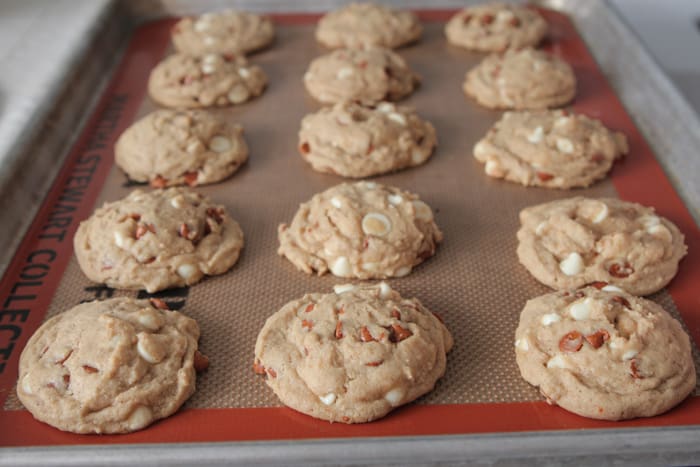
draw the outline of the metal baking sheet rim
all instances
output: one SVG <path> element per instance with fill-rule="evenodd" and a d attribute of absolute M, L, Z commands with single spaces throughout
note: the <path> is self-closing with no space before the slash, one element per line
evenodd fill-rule
<path fill-rule="evenodd" d="M 137 462 L 141 465 L 187 465 L 195 459 L 202 465 L 234 464 L 283 465 L 380 463 L 384 465 L 422 465 L 476 461 L 509 465 L 539 464 L 544 459 L 558 462 L 575 461 L 580 465 L 599 465 L 600 461 L 687 464 L 697 460 L 700 453 L 700 425 L 687 427 L 523 432 L 463 435 L 421 436 L 393 438 L 363 438 L 293 441 L 201 443 L 14 448 L 0 449 L 0 465 L 89 465 L 98 459 L 103 466 Z M 534 3 L 570 14 L 586 43 L 637 125 L 644 135 L 697 223 L 700 224 L 700 185 L 694 183 L 692 176 L 700 172 L 700 159 L 688 157 L 700 144 L 700 120 L 608 1 L 540 0 Z M 268 10 L 283 9 L 283 2 L 265 2 Z M 183 8 L 182 3 L 167 1 L 163 4 Z M 198 10 L 208 3 L 215 7 L 215 2 L 197 3 Z M 177 11 L 163 10 L 161 14 L 183 12 L 175 7 Z M 440 7 L 456 6 L 440 1 Z M 10 256 L 15 252 L 11 250 L 3 255 Z M 661 126 L 656 122 L 673 122 Z"/>

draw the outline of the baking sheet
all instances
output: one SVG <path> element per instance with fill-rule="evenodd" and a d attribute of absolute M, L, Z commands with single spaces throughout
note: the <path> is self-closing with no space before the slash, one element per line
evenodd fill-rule
<path fill-rule="evenodd" d="M 501 113 L 484 110 L 462 95 L 461 84 L 466 71 L 483 57 L 445 45 L 439 21 L 427 24 L 425 37 L 419 44 L 399 51 L 424 79 L 423 85 L 407 102 L 437 127 L 439 146 L 431 161 L 422 167 L 375 179 L 416 192 L 436 210 L 436 220 L 446 235 L 437 255 L 407 277 L 389 282 L 405 295 L 418 297 L 430 308 L 442 313 L 457 342 L 449 357 L 446 376 L 430 395 L 376 423 L 351 427 L 319 421 L 280 407 L 270 389 L 251 372 L 253 344 L 264 320 L 286 302 L 309 291 L 331 291 L 333 283 L 346 282 L 333 277 L 308 277 L 277 255 L 276 225 L 290 220 L 299 203 L 342 179 L 313 172 L 296 153 L 298 126 L 303 115 L 319 107 L 304 91 L 301 78 L 310 60 L 324 51 L 313 43 L 313 16 L 279 16 L 278 39 L 274 47 L 251 58 L 270 75 L 270 85 L 263 97 L 224 112 L 243 124 L 251 150 L 250 161 L 233 177 L 217 185 L 197 188 L 225 205 L 243 227 L 247 241 L 241 261 L 228 273 L 188 288 L 157 294 L 197 319 L 202 329 L 201 348 L 211 359 L 211 368 L 198 378 L 198 390 L 183 412 L 142 432 L 125 436 L 89 437 L 64 434 L 35 421 L 19 407 L 11 392 L 19 350 L 45 313 L 54 314 L 87 299 L 136 294 L 114 291 L 87 282 L 71 255 L 70 240 L 79 220 L 88 216 L 94 205 L 124 196 L 130 189 L 123 174 L 112 165 L 112 144 L 121 131 L 137 117 L 155 108 L 148 98 L 142 99 L 149 69 L 167 52 L 169 20 L 143 26 L 135 35 L 124 64 L 93 123 L 74 153 L 3 281 L 0 298 L 36 295 L 34 300 L 14 300 L 15 304 L 32 303 L 9 359 L 0 376 L 5 404 L 0 419 L 17 422 L 18 431 L 0 434 L 0 444 L 10 445 L 156 442 L 463 433 L 580 428 L 680 425 L 700 423 L 700 408 L 695 397 L 665 416 L 623 423 L 589 421 L 543 404 L 537 392 L 519 378 L 511 343 L 520 310 L 528 298 L 547 292 L 516 261 L 517 212 L 525 206 L 571 195 L 615 196 L 652 205 L 679 225 L 686 234 L 690 251 L 669 291 L 651 297 L 677 316 L 679 308 L 697 343 L 697 311 L 692 309 L 692 281 L 698 279 L 698 230 L 668 183 L 649 149 L 614 96 L 569 21 L 561 14 L 546 12 L 553 31 L 546 48 L 573 64 L 581 85 L 573 108 L 595 117 L 630 136 L 631 155 L 614 169 L 612 178 L 589 189 L 566 192 L 521 187 L 488 178 L 471 155 L 472 146 Z M 426 15 L 433 20 L 444 20 L 447 11 Z M 15 286 L 42 280 L 42 285 Z M 50 286 L 58 286 L 52 300 Z"/>

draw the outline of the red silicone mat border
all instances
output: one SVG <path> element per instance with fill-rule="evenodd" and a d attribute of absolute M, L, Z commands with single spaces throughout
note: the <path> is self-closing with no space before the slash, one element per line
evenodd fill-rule
<path fill-rule="evenodd" d="M 89 215 L 113 162 L 112 147 L 116 138 L 134 118 L 144 96 L 148 73 L 166 51 L 172 19 L 144 25 L 136 30 L 118 70 L 94 113 L 68 157 L 0 283 L 0 405 L 4 403 L 16 380 L 19 353 L 32 333 L 41 323 L 72 253 L 72 237 L 79 221 Z M 540 402 L 440 405 L 411 405 L 373 423 L 359 425 L 329 424 L 285 408 L 194 409 L 185 410 L 140 432 L 124 435 L 83 436 L 62 432 L 37 421 L 26 411 L 0 411 L 2 425 L 13 429 L 0 430 L 0 446 L 17 446 L 277 440 L 329 438 L 463 434 L 531 431 L 700 425 L 700 397 L 691 397 L 677 408 L 660 416 L 623 422 L 609 422 L 586 419 Z M 612 180 L 621 199 L 654 206 L 658 212 L 675 222 L 686 235 L 689 253 L 681 264 L 678 275 L 668 288 L 695 342 L 700 342 L 700 297 L 693 287 L 700 277 L 700 231 L 629 116 L 598 68 L 592 56 L 566 16 L 549 10 L 540 10 L 551 23 L 569 32 L 563 40 L 550 43 L 547 48 L 569 47 L 575 58 L 572 63 L 577 73 L 590 73 L 596 86 L 595 93 L 575 102 L 572 108 L 602 120 L 608 125 L 626 133 L 630 141 L 630 156 L 613 170 Z M 318 19 L 316 14 L 290 15 L 271 15 L 278 24 L 304 24 Z M 445 21 L 454 11 L 420 11 L 421 19 L 429 21 Z M 63 227 L 61 219 L 71 219 Z"/>

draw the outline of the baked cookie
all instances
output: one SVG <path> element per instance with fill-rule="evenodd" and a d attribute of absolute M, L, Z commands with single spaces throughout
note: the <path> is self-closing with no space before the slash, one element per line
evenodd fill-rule
<path fill-rule="evenodd" d="M 335 285 L 335 293 L 326 294 L 314 293 L 290 302 L 267 320 L 257 339 L 255 349 L 254 372 L 266 376 L 266 382 L 285 405 L 311 416 L 333 422 L 362 423 L 378 419 L 397 407 L 410 402 L 433 389 L 436 382 L 445 372 L 446 354 L 452 347 L 452 337 L 443 323 L 416 299 L 404 299 L 385 283 L 371 286 Z"/>
<path fill-rule="evenodd" d="M 414 110 L 407 107 L 399 107 L 387 102 L 381 102 L 376 108 L 363 106 L 353 103 L 341 103 L 306 116 L 302 121 L 299 137 L 299 149 L 302 156 L 316 171 L 336 174 L 346 177 L 360 178 L 398 170 L 422 164 L 430 157 L 436 144 L 436 136 L 434 126 L 418 117 Z"/>
<path fill-rule="evenodd" d="M 302 204 L 290 224 L 281 224 L 278 229 L 280 244 L 278 252 L 307 274 L 315 273 L 322 275 L 329 271 L 339 277 L 366 279 L 402 277 L 410 273 L 412 268 L 434 255 L 437 244 L 442 241 L 443 235 L 435 223 L 431 208 L 413 193 L 371 182 L 342 183 L 312 197 L 310 201 Z"/>
<path fill-rule="evenodd" d="M 384 100 L 397 101 L 411 94 L 420 81 L 418 76 L 410 70 L 404 59 L 389 49 L 375 47 L 364 50 L 340 49 L 317 58 L 311 62 L 309 69 L 304 76 L 304 83 L 309 94 L 321 103 L 333 103 L 352 101 L 367 105 L 372 105 Z"/>
<path fill-rule="evenodd" d="M 157 110 L 130 126 L 119 138 L 115 147 L 115 162 L 133 181 L 150 182 L 152 186 L 160 188 L 170 186 L 186 184 L 192 186 L 218 182 L 233 174 L 248 158 L 248 148 L 243 136 L 242 127 L 214 113 L 199 110 L 189 111 Z"/>
<path fill-rule="evenodd" d="M 559 107 L 569 103 L 576 95 L 576 79 L 572 69 L 567 63 L 547 53 L 529 48 L 520 50 L 509 50 L 502 54 L 493 54 L 485 58 L 482 62 L 467 73 L 463 88 L 465 93 L 487 108 L 504 109 L 532 110 Z"/>
<path fill-rule="evenodd" d="M 204 369 L 209 360 L 198 352 L 199 327 L 195 321 L 176 311 L 169 311 L 161 299 L 139 300 L 122 297 L 81 304 L 46 321 L 29 340 L 20 357 L 17 396 L 35 418 L 61 430 L 79 433 L 125 433 L 140 430 L 157 420 L 172 415 L 195 392 L 195 370 Z"/>
<path fill-rule="evenodd" d="M 90 280 L 106 284 L 111 287 L 125 289 L 144 289 L 150 293 L 167 288 L 180 287 L 197 283 L 206 275 L 223 274 L 235 264 L 243 246 L 243 234 L 239 226 L 228 214 L 223 206 L 214 204 L 206 197 L 184 188 L 169 188 L 146 193 L 140 190 L 135 190 L 123 199 L 105 204 L 94 212 L 91 217 L 81 223 L 74 237 L 75 253 L 82 270 Z"/>
<path fill-rule="evenodd" d="M 495 3 L 468 7 L 455 14 L 448 22 L 445 27 L 445 33 L 449 43 L 475 51 L 490 52 L 499 52 L 511 48 L 520 48 L 537 45 L 545 36 L 548 30 L 547 23 L 537 11 L 523 6 L 516 5 Z"/>
<path fill-rule="evenodd" d="M 517 234 L 519 242 L 517 253 L 520 261 L 537 280 L 554 289 L 572 289 L 596 282 L 606 282 L 617 286 L 634 295 L 645 295 L 653 293 L 664 287 L 676 274 L 679 262 L 687 251 L 683 235 L 672 222 L 655 214 L 654 209 L 616 199 L 594 199 L 576 197 L 546 203 L 524 209 L 520 214 L 521 227 Z"/>
<path fill-rule="evenodd" d="M 267 77 L 258 65 L 249 65 L 243 57 L 230 55 L 210 54 L 198 56 L 176 53 L 166 58 L 155 67 L 149 76 L 148 87 L 149 93 L 152 99 L 163 106 L 179 108 L 196 108 L 222 106 L 243 103 L 261 94 L 266 87 Z"/>
<path fill-rule="evenodd" d="M 373 3 L 351 3 L 335 11 L 326 14 L 319 20 L 316 32 L 316 38 L 319 43 L 330 48 L 367 48 L 375 46 L 394 48 L 413 42 L 419 39 L 422 33 L 422 27 L 416 15 L 406 10 L 397 10 Z"/>
<path fill-rule="evenodd" d="M 528 301 L 522 312 L 515 337 L 516 358 L 522 377 L 531 384 L 538 387 L 549 403 L 558 405 L 567 410 L 589 418 L 615 420 L 652 416 L 665 412 L 679 403 L 696 388 L 696 376 L 689 338 L 679 323 L 657 304 L 625 293 L 613 286 L 607 286 L 600 290 L 590 287 L 578 291 L 550 293 Z"/>
<path fill-rule="evenodd" d="M 274 27 L 272 21 L 267 17 L 241 11 L 231 10 L 226 10 L 215 13 L 206 13 L 196 18 L 186 17 L 176 23 L 171 32 L 172 40 L 176 50 L 183 53 L 194 55 L 203 55 L 208 53 L 225 54 L 245 54 L 252 51 L 263 48 L 270 44 L 274 38 Z"/>
<path fill-rule="evenodd" d="M 608 130 L 600 121 L 563 110 L 530 112 L 507 112 L 474 147 L 474 157 L 485 165 L 485 171 L 487 175 L 525 185 L 564 189 L 576 187 L 586 187 L 605 176 L 612 167 L 614 161 L 628 152 L 627 140 L 624 134 Z"/>

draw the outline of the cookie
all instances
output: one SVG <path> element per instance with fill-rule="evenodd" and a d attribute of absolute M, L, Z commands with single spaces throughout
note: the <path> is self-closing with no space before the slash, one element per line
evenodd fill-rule
<path fill-rule="evenodd" d="M 608 286 L 600 290 L 590 287 L 578 291 L 550 293 L 528 301 L 522 312 L 516 333 L 515 354 L 522 377 L 532 385 L 537 386 L 548 402 L 585 417 L 608 420 L 618 420 L 652 416 L 665 412 L 679 403 L 696 388 L 696 376 L 689 338 L 679 323 L 660 306 L 650 301 L 627 294 L 615 287 Z"/>
<path fill-rule="evenodd" d="M 482 62 L 467 73 L 463 88 L 464 92 L 483 106 L 493 109 L 533 110 L 560 107 L 573 100 L 576 93 L 576 79 L 572 69 L 567 63 L 547 53 L 529 48 L 519 50 L 509 50 L 502 54 L 493 54 L 485 58 Z"/>
<path fill-rule="evenodd" d="M 345 177 L 360 178 L 394 171 L 423 164 L 431 155 L 436 144 L 436 134 L 433 126 L 419 117 L 414 110 L 407 107 L 399 107 L 387 102 L 381 102 L 376 108 L 363 106 L 353 103 L 341 103 L 306 116 L 302 121 L 299 137 L 299 149 L 302 156 L 316 171 L 337 174 Z"/>
<path fill-rule="evenodd" d="M 242 127 L 214 113 L 199 110 L 189 111 L 157 110 L 132 125 L 119 138 L 115 147 L 115 162 L 133 181 L 146 182 L 157 188 L 185 184 L 192 186 L 218 182 L 232 175 L 248 158 L 248 148 L 243 136 Z"/>
<path fill-rule="evenodd" d="M 474 147 L 474 157 L 485 165 L 486 175 L 529 186 L 566 189 L 576 187 L 586 187 L 605 177 L 615 160 L 628 153 L 627 139 L 624 134 L 608 130 L 600 121 L 563 110 L 552 111 L 520 112 L 507 112 Z"/>
<path fill-rule="evenodd" d="M 178 312 L 167 310 L 165 303 L 157 299 L 143 300 L 122 297 L 101 301 L 83 303 L 55 316 L 44 323 L 29 340 L 20 357 L 17 396 L 35 418 L 61 430 L 77 433 L 126 433 L 139 430 L 174 413 L 195 391 L 195 370 L 203 368 L 209 360 L 198 352 L 199 327 L 195 321 Z"/>
<path fill-rule="evenodd" d="M 285 405 L 308 415 L 333 422 L 354 423 L 368 422 L 382 417 L 395 408 L 408 403 L 433 389 L 436 382 L 445 372 L 446 354 L 452 347 L 452 337 L 442 322 L 416 299 L 404 299 L 385 283 L 370 286 L 337 285 L 333 294 L 312 293 L 288 303 L 267 320 L 256 341 L 253 371 L 266 377 L 266 382 Z"/>
<path fill-rule="evenodd" d="M 511 48 L 519 48 L 535 46 L 546 36 L 548 29 L 547 23 L 537 11 L 523 6 L 497 3 L 474 6 L 466 8 L 460 11 L 449 20 L 445 27 L 445 33 L 449 43 L 475 51 L 488 52 L 499 52 Z"/>
<path fill-rule="evenodd" d="M 183 108 L 217 107 L 241 104 L 261 94 L 266 87 L 267 77 L 258 65 L 249 65 L 243 57 L 230 55 L 210 54 L 197 56 L 176 53 L 163 60 L 151 72 L 148 83 L 149 94 L 154 101 L 166 107 Z"/>
<path fill-rule="evenodd" d="M 326 14 L 319 20 L 316 32 L 316 38 L 319 43 L 329 48 L 367 48 L 375 46 L 390 48 L 396 48 L 418 40 L 422 33 L 422 27 L 416 15 L 406 10 L 398 10 L 372 3 L 351 3 L 338 10 Z"/>
<path fill-rule="evenodd" d="M 212 203 L 208 198 L 187 189 L 178 187 L 146 192 L 135 190 L 123 199 L 105 204 L 94 212 L 91 217 L 81 223 L 74 237 L 74 248 L 80 267 L 90 280 L 121 289 L 144 289 L 150 293 L 167 288 L 187 286 L 197 283 L 206 275 L 223 274 L 235 264 L 243 246 L 243 234 L 239 226 L 228 214 L 223 206 Z"/>
<path fill-rule="evenodd" d="M 595 199 L 577 197 L 545 203 L 524 209 L 520 214 L 521 227 L 517 234 L 519 242 L 517 252 L 519 260 L 537 280 L 554 289 L 572 289 L 596 282 L 603 282 L 613 284 L 634 295 L 646 295 L 658 291 L 671 281 L 677 271 L 679 262 L 687 251 L 683 235 L 672 222 L 655 214 L 653 209 L 638 204 L 615 199 Z"/>
<path fill-rule="evenodd" d="M 194 55 L 203 55 L 208 53 L 225 54 L 245 54 L 266 47 L 273 41 L 275 33 L 272 21 L 267 17 L 241 11 L 231 10 L 227 10 L 215 13 L 207 13 L 195 18 L 190 17 L 184 18 L 176 23 L 171 32 L 172 40 L 176 50 L 183 53 Z"/>
<path fill-rule="evenodd" d="M 313 60 L 304 76 L 304 83 L 309 94 L 322 103 L 334 103 L 352 101 L 367 105 L 372 105 L 384 100 L 394 101 L 399 100 L 411 94 L 420 81 L 418 76 L 410 70 L 403 58 L 389 49 L 375 47 L 365 50 L 343 49 L 336 50 Z"/>
<path fill-rule="evenodd" d="M 434 255 L 438 243 L 442 241 L 443 235 L 435 223 L 431 208 L 416 195 L 409 192 L 371 182 L 358 182 L 337 185 L 315 195 L 307 203 L 302 203 L 290 224 L 281 224 L 278 229 L 280 245 L 278 252 L 305 273 L 323 275 L 329 271 L 337 277 L 365 279 L 376 279 L 407 276 L 416 265 Z"/>

